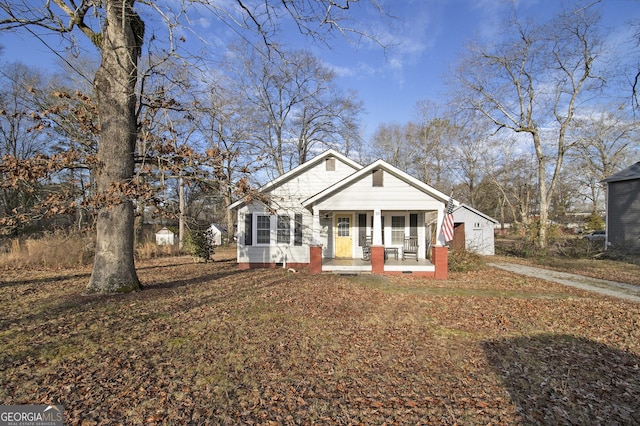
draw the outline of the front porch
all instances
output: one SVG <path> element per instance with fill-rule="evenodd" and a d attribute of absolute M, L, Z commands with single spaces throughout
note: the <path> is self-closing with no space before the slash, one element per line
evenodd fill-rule
<path fill-rule="evenodd" d="M 372 246 L 370 260 L 365 260 L 361 258 L 322 258 L 322 245 L 310 246 L 310 269 L 312 273 L 360 274 L 381 274 L 398 275 L 402 274 L 439 279 L 447 279 L 448 253 L 448 247 L 433 247 L 431 253 L 431 259 L 397 259 L 393 256 L 386 258 L 383 246 Z"/>
<path fill-rule="evenodd" d="M 386 260 L 384 264 L 384 273 L 394 273 L 411 274 L 428 273 L 433 274 L 435 271 L 435 267 L 431 261 L 427 259 L 420 259 L 417 261 L 413 259 L 402 260 L 391 257 Z M 368 261 L 359 258 L 343 259 L 335 259 L 323 259 L 322 268 L 322 273 L 372 273 L 372 265 L 370 260 Z"/>

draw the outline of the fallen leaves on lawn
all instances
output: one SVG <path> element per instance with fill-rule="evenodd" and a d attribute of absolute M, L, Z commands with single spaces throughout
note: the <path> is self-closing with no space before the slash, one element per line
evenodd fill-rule
<path fill-rule="evenodd" d="M 63 404 L 68 423 L 81 425 L 122 424 L 453 424 L 640 423 L 640 314 L 637 305 L 495 270 L 453 274 L 448 282 L 397 277 L 310 275 L 303 271 L 293 274 L 281 269 L 238 271 L 231 257 L 204 265 L 183 257 L 152 260 L 139 265 L 139 275 L 146 288 L 142 292 L 111 297 L 82 296 L 88 270 L 4 277 L 0 302 L 4 308 L 0 322 L 0 401 L 5 404 L 52 403 Z"/>

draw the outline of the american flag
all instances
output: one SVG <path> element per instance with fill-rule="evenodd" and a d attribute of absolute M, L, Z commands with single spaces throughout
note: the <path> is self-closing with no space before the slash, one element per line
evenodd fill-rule
<path fill-rule="evenodd" d="M 450 196 L 448 204 L 446 213 L 443 221 L 441 233 L 442 233 L 445 242 L 453 241 L 454 231 L 454 227 L 453 208 L 454 208 L 452 195 Z"/>

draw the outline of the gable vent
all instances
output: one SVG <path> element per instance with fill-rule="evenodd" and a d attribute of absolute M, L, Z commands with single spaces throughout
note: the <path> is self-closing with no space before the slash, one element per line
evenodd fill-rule
<path fill-rule="evenodd" d="M 383 187 L 383 170 L 379 169 L 377 169 L 372 171 L 372 186 L 375 187 Z"/>

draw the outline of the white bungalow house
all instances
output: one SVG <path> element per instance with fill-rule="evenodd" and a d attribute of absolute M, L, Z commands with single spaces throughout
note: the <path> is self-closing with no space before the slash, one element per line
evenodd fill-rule
<path fill-rule="evenodd" d="M 334 150 L 328 150 L 260 188 L 259 197 L 237 201 L 228 208 L 237 210 L 238 218 L 237 262 L 240 269 L 260 267 L 308 267 L 312 273 L 329 272 L 349 272 L 398 273 L 447 278 L 447 249 L 439 233 L 449 197 L 441 192 L 381 160 L 364 167 Z"/>

